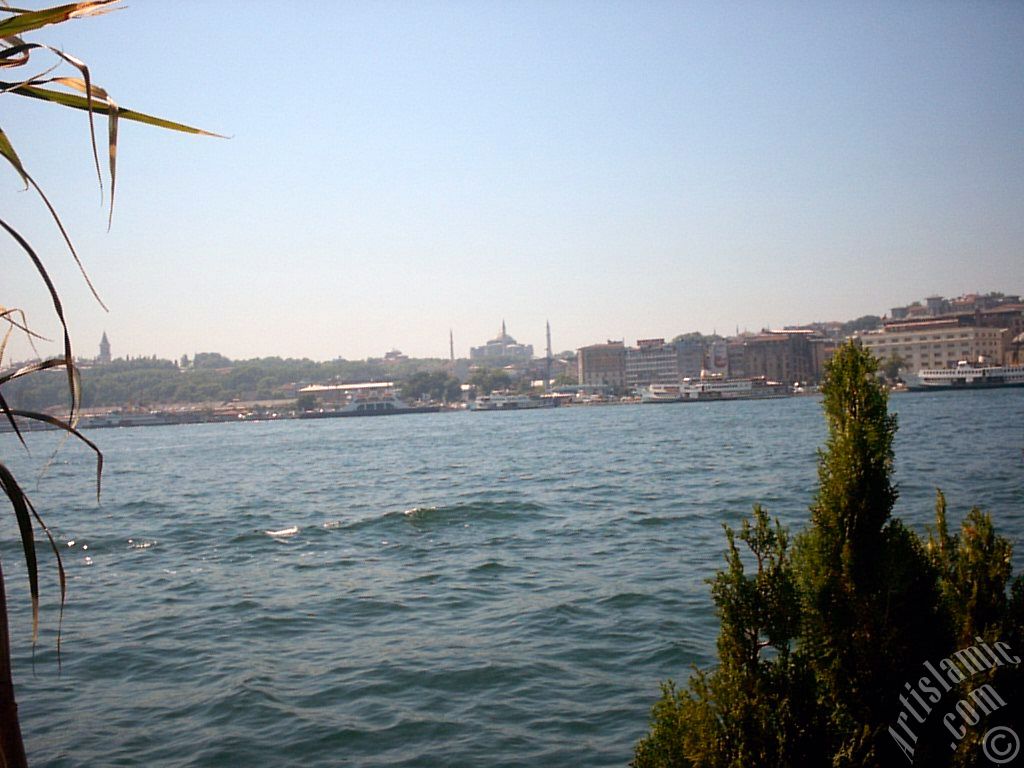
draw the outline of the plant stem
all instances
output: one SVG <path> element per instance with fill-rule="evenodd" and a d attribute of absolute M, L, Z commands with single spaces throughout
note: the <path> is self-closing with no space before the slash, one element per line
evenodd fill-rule
<path fill-rule="evenodd" d="M 27 762 L 18 719 L 17 705 L 15 700 L 10 658 L 10 650 L 5 589 L 2 567 L 0 563 L 0 768 L 27 768 Z"/>

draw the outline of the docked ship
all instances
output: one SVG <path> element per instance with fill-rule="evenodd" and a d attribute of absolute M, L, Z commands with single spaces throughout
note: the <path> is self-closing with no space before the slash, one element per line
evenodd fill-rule
<path fill-rule="evenodd" d="M 85 429 L 90 428 L 111 428 L 145 426 L 161 426 L 174 424 L 178 422 L 172 415 L 157 411 L 110 411 L 112 412 L 82 416 L 78 427 Z"/>
<path fill-rule="evenodd" d="M 640 390 L 641 403 L 657 403 L 776 398 L 789 396 L 792 392 L 786 385 L 763 378 L 727 378 L 720 375 L 707 374 L 697 378 L 684 378 L 679 385 L 661 385 L 653 384 Z"/>
<path fill-rule="evenodd" d="M 527 410 L 554 407 L 558 405 L 558 399 L 551 397 L 533 397 L 525 395 L 518 395 L 493 393 L 489 395 L 480 395 L 473 401 L 469 403 L 469 410 L 481 411 Z"/>
<path fill-rule="evenodd" d="M 763 399 L 787 397 L 792 393 L 786 385 L 763 378 L 750 378 L 734 379 L 714 375 L 683 379 L 680 389 L 682 401 L 728 400 L 743 399 Z"/>
<path fill-rule="evenodd" d="M 654 403 L 670 403 L 682 401 L 681 389 L 679 385 L 666 385 L 652 384 L 647 387 L 640 389 L 641 403 L 645 404 Z"/>
<path fill-rule="evenodd" d="M 921 369 L 915 374 L 902 374 L 909 390 L 916 391 L 950 390 L 955 389 L 976 389 L 1024 386 L 1024 365 L 1014 365 L 1006 366 L 1000 365 L 972 364 L 967 361 L 960 361 L 955 368 Z"/>
<path fill-rule="evenodd" d="M 308 410 L 298 414 L 298 418 L 327 418 L 375 416 L 438 412 L 441 407 L 434 405 L 411 405 L 398 398 L 391 382 L 375 382 L 360 384 L 338 385 L 314 385 L 300 389 L 300 394 L 310 394 L 327 399 L 335 399 L 337 403 L 314 410 Z"/>

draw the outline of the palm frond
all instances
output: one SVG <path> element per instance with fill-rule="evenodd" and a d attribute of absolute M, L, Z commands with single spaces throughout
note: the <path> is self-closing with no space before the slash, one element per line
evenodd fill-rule
<path fill-rule="evenodd" d="M 23 446 L 28 450 L 27 444 L 8 404 L 1 392 L 0 395 L 0 409 L 11 426 L 14 432 Z"/>
<path fill-rule="evenodd" d="M 30 503 L 25 493 L 11 472 L 4 464 L 0 463 L 0 488 L 7 497 L 14 511 L 22 543 L 30 590 L 33 626 L 32 635 L 33 643 L 37 641 L 38 633 L 39 598 L 37 557 L 36 559 L 33 519 Z"/>
<path fill-rule="evenodd" d="M 121 0 L 87 0 L 89 1 L 62 5 L 39 10 L 29 10 L 6 7 L 0 10 L 14 15 L 0 22 L 0 37 L 6 38 L 72 19 L 101 14 L 113 10 L 107 7 Z"/>
<path fill-rule="evenodd" d="M 29 50 L 24 49 L 24 44 L 18 37 L 10 37 L 3 40 L 7 47 L 0 50 L 0 69 L 17 67 L 27 65 L 30 59 L 30 55 Z"/>
<path fill-rule="evenodd" d="M 27 762 L 17 717 L 17 706 L 12 696 L 0 696 L 0 723 L 5 724 L 0 729 L 0 764 L 6 768 L 27 768 Z M 0 566 L 0 690 L 13 690 L 13 683 L 10 659 L 10 641 L 7 620 L 7 608 L 2 566 Z"/>
<path fill-rule="evenodd" d="M 94 131 L 93 116 L 95 109 L 92 100 L 98 100 L 108 108 L 108 150 L 110 181 L 111 185 L 108 220 L 108 231 L 112 223 L 116 182 L 117 127 L 120 109 L 105 89 L 90 83 L 87 66 L 77 60 L 73 60 L 83 74 L 83 78 L 72 78 L 66 77 L 52 78 L 50 82 L 60 84 L 85 94 L 88 102 L 87 106 L 90 124 L 90 132 L 97 173 L 100 178 L 100 184 L 102 193 L 102 176 L 99 170 L 99 164 Z"/>
<path fill-rule="evenodd" d="M 0 464 L 0 487 L 11 502 L 17 519 L 22 542 L 30 588 L 33 621 L 32 638 L 33 645 L 37 642 L 39 621 L 39 591 L 38 564 L 35 551 L 35 541 L 33 521 L 40 526 L 46 536 L 57 563 L 60 592 L 60 606 L 58 624 L 57 646 L 59 655 L 63 611 L 66 601 L 67 586 L 66 575 L 59 549 L 51 532 L 42 519 L 21 487 L 5 465 Z"/>
<path fill-rule="evenodd" d="M 12 144 L 4 131 L 0 127 L 0 154 L 18 173 L 21 177 L 27 188 L 29 184 L 29 178 Z"/>
<path fill-rule="evenodd" d="M 28 176 L 29 183 L 39 196 L 50 214 L 77 266 L 83 278 L 95 299 L 104 311 L 109 311 L 107 307 L 99 295 L 86 270 L 70 237 L 54 207 L 42 189 L 31 176 Z"/>
<path fill-rule="evenodd" d="M 71 424 L 76 424 L 78 406 L 80 402 L 81 395 L 79 383 L 75 368 L 68 328 L 60 298 L 50 277 L 37 254 L 23 237 L 5 221 L 0 218 L 0 225 L 19 245 L 31 259 L 50 294 L 55 313 L 62 327 L 64 352 L 63 357 L 66 363 L 70 396 L 69 416 L 68 420 Z"/>
<path fill-rule="evenodd" d="M 26 365 L 6 374 L 0 375 L 0 386 L 15 380 L 39 371 L 58 368 L 63 368 L 67 366 L 67 360 L 63 357 L 55 357 Z"/>
<path fill-rule="evenodd" d="M 13 409 L 9 413 L 13 417 L 26 419 L 48 424 L 61 430 L 74 437 L 93 451 L 96 455 L 97 464 L 96 469 L 96 497 L 98 503 L 101 495 L 102 475 L 104 460 L 102 452 L 96 444 L 80 432 L 77 427 L 62 419 L 43 413 Z"/>
<path fill-rule="evenodd" d="M 38 339 L 44 341 L 51 340 L 34 331 L 29 328 L 23 311 L 15 308 L 5 308 L 0 305 L 0 320 L 9 323 L 12 329 L 16 329 L 24 333 L 31 339 Z M 4 346 L 0 344 L 0 361 L 2 361 Z M 12 319 L 12 315 L 20 315 L 20 321 Z"/>
<path fill-rule="evenodd" d="M 82 96 L 30 85 L 0 81 L 0 91 L 12 93 L 53 103 L 80 110 L 89 110 L 88 100 Z M 175 131 L 219 138 L 226 138 L 225 136 L 184 124 L 168 120 L 130 109 L 119 108 L 118 113 L 121 118 Z M 98 114 L 106 114 L 110 111 L 107 105 L 100 103 L 93 107 Z"/>
<path fill-rule="evenodd" d="M 27 64 L 32 50 L 46 50 L 78 70 L 81 75 L 82 91 L 86 94 L 90 139 L 95 169 L 102 194 L 103 183 L 100 168 L 93 115 L 92 102 L 94 87 L 91 82 L 91 77 L 88 67 L 83 61 L 52 46 L 40 43 L 25 43 L 18 38 L 18 44 L 8 49 L 3 53 L 24 54 L 24 58 L 19 60 L 18 66 Z M 43 73 L 23 81 L 21 85 L 29 85 L 33 83 L 46 82 L 45 76 L 59 65 L 55 65 Z M 100 88 L 101 98 L 106 98 L 106 93 Z M 56 78 L 52 81 L 60 82 L 63 78 Z"/>
<path fill-rule="evenodd" d="M 25 366 L 16 370 L 0 376 L 0 387 L 12 381 L 45 370 L 67 367 L 67 361 L 63 358 L 52 358 Z M 45 415 L 25 412 L 20 412 L 10 408 L 5 398 L 0 393 L 0 410 L 8 420 L 22 445 L 28 449 L 21 430 L 13 416 L 20 414 L 28 418 L 43 421 L 53 418 Z M 98 452 L 96 446 L 82 436 L 69 424 L 65 430 L 64 422 L 54 424 L 70 433 L 73 433 Z M 72 372 L 80 390 L 80 381 L 77 368 Z"/>

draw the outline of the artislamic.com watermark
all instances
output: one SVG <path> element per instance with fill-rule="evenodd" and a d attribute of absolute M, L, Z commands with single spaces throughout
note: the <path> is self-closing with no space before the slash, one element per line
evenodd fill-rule
<path fill-rule="evenodd" d="M 1012 654 L 1009 646 L 1003 642 L 994 642 L 991 646 L 979 637 L 975 637 L 976 644 L 960 650 L 935 664 L 927 660 L 922 666 L 927 673 L 914 683 L 906 682 L 899 699 L 903 706 L 894 725 L 888 728 L 889 733 L 909 761 L 913 763 L 918 736 L 916 728 L 924 724 L 944 695 L 956 690 L 959 696 L 959 686 L 977 675 L 1005 665 L 1020 665 L 1021 657 Z M 1007 702 L 991 684 L 985 683 L 972 689 L 940 715 L 943 724 L 951 737 L 950 748 L 955 751 L 973 726 L 979 725 L 982 719 L 1007 706 Z M 1013 729 L 999 725 L 987 731 L 982 739 L 982 749 L 987 760 L 996 765 L 1007 764 L 1016 758 L 1020 750 L 1020 737 Z"/>

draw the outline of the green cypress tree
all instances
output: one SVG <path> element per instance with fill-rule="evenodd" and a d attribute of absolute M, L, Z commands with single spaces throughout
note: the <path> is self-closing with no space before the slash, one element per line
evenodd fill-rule
<path fill-rule="evenodd" d="M 869 765 L 887 763 L 894 743 L 887 731 L 900 710 L 901 683 L 946 645 L 940 626 L 934 573 L 919 538 L 890 516 L 898 494 L 892 478 L 897 418 L 887 412 L 887 394 L 876 377 L 877 363 L 870 353 L 850 342 L 840 347 L 827 367 L 823 403 L 829 434 L 826 449 L 819 454 L 819 488 L 811 510 L 811 525 L 796 541 L 797 572 L 804 606 L 800 654 L 814 672 L 835 765 Z"/>

